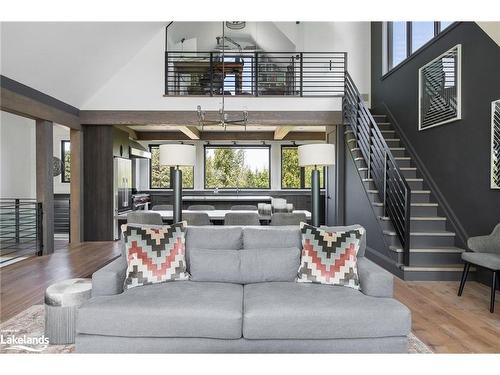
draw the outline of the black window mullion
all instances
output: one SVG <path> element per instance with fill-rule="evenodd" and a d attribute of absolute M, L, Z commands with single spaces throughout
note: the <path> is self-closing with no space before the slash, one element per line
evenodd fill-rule
<path fill-rule="evenodd" d="M 387 42 L 388 54 L 387 58 L 389 70 L 393 68 L 393 22 L 388 22 L 387 25 Z"/>
<path fill-rule="evenodd" d="M 435 21 L 434 24 L 434 37 L 436 37 L 441 31 L 441 26 L 439 21 Z"/>
<path fill-rule="evenodd" d="M 412 23 L 411 21 L 406 23 L 406 37 L 407 41 L 406 58 L 408 58 L 412 53 Z"/>

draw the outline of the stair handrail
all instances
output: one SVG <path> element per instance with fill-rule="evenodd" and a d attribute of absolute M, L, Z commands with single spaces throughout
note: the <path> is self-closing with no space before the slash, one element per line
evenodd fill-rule
<path fill-rule="evenodd" d="M 383 201 L 383 212 L 391 221 L 402 246 L 403 252 L 403 265 L 410 266 L 410 231 L 411 209 L 411 190 L 377 124 L 347 70 L 345 76 L 345 92 L 342 105 L 344 123 L 350 126 L 362 155 L 368 167 L 367 178 L 372 178 L 377 189 L 379 196 Z"/>

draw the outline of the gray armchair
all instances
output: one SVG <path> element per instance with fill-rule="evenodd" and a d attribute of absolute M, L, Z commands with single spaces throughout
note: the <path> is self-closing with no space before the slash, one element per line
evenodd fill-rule
<path fill-rule="evenodd" d="M 462 259 L 465 263 L 458 294 L 461 297 L 467 277 L 471 264 L 477 266 L 488 269 L 492 272 L 490 311 L 492 313 L 494 312 L 495 294 L 496 289 L 497 277 L 500 272 L 500 224 L 497 224 L 490 235 L 473 237 L 469 238 L 467 244 L 471 252 L 466 252 L 462 253 Z"/>

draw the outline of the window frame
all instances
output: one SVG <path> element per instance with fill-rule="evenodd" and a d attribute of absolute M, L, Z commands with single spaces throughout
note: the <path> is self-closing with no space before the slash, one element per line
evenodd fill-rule
<path fill-rule="evenodd" d="M 452 22 L 449 26 L 443 29 L 441 26 L 441 21 L 434 21 L 434 34 L 432 38 L 422 45 L 419 48 L 412 52 L 413 27 L 412 26 L 413 23 L 419 21 L 406 21 L 406 57 L 402 60 L 396 65 L 393 65 L 393 55 L 392 51 L 393 43 L 393 21 L 389 21 L 385 24 L 387 25 L 386 32 L 386 39 L 387 49 L 386 53 L 387 61 L 387 70 L 384 75 L 389 73 L 393 70 L 404 64 L 407 61 L 414 55 L 418 53 L 425 48 L 444 32 L 450 30 L 452 25 L 457 22 Z"/>
<path fill-rule="evenodd" d="M 70 183 L 71 181 L 71 164 L 70 167 L 70 178 L 66 180 L 65 173 L 66 166 L 65 157 L 65 145 L 66 143 L 70 145 L 70 154 L 71 152 L 71 144 L 70 140 L 61 140 L 60 144 L 61 150 L 60 148 L 61 162 L 61 183 Z"/>
<path fill-rule="evenodd" d="M 149 160 L 149 189 L 152 190 L 173 190 L 173 172 L 175 168 L 174 166 L 170 166 L 169 170 L 170 176 L 170 186 L 166 187 L 153 187 L 152 184 L 152 157 Z M 193 170 L 193 185 L 190 187 L 186 187 L 182 186 L 183 191 L 184 190 L 194 190 L 194 183 L 195 185 L 194 176 L 194 166 L 192 166 Z M 149 144 L 149 151 L 152 155 L 152 149 L 155 148 L 160 148 L 158 147 L 162 144 Z"/>
<path fill-rule="evenodd" d="M 251 145 L 245 144 L 205 144 L 203 150 L 203 184 L 204 190 L 214 190 L 217 188 L 207 187 L 206 172 L 206 149 L 209 148 L 266 148 L 268 152 L 268 163 L 269 169 L 268 184 L 268 188 L 259 188 L 251 187 L 253 188 L 243 187 L 230 187 L 218 188 L 218 190 L 249 190 L 247 191 L 256 190 L 271 190 L 272 177 L 271 150 L 271 145 L 265 144 L 260 145 L 250 144 Z"/>
<path fill-rule="evenodd" d="M 311 189 L 305 186 L 306 179 L 305 172 L 306 167 L 300 167 L 300 187 L 283 187 L 283 149 L 288 148 L 297 148 L 298 150 L 299 145 L 292 145 L 282 144 L 280 148 L 280 186 L 281 190 L 308 190 Z M 322 167 L 323 177 L 323 182 L 319 189 L 325 189 L 326 171 L 325 165 Z"/>

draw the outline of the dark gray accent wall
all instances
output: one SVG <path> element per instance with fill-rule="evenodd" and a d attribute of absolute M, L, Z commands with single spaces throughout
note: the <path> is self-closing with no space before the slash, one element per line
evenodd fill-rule
<path fill-rule="evenodd" d="M 490 190 L 490 110 L 492 101 L 500 98 L 500 48 L 475 22 L 462 22 L 452 26 L 419 52 L 389 74 L 382 78 L 382 22 L 373 22 L 371 28 L 371 73 L 372 107 L 378 112 L 384 113 L 385 106 L 389 109 L 412 150 L 428 172 L 434 184 L 464 231 L 466 237 L 489 233 L 500 220 L 500 190 Z M 462 120 L 418 132 L 418 69 L 423 65 L 457 44 L 462 44 Z"/>

